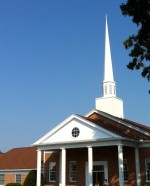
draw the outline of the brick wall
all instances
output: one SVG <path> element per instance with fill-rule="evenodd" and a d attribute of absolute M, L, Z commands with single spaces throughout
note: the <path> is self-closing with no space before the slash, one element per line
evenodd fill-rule
<path fill-rule="evenodd" d="M 4 184 L 6 185 L 8 183 L 14 183 L 15 181 L 15 175 L 13 174 L 5 174 L 4 179 Z"/>
<path fill-rule="evenodd" d="M 123 150 L 123 156 L 124 156 L 123 158 L 127 160 L 128 168 L 128 182 L 125 182 L 124 186 L 136 186 L 136 176 L 135 161 L 135 149 L 130 147 L 124 147 Z"/>
<path fill-rule="evenodd" d="M 15 183 L 16 181 L 16 174 L 5 174 L 4 179 L 4 185 L 8 184 L 9 183 Z M 23 183 L 27 175 L 28 174 L 21 174 L 21 183 Z"/>
<path fill-rule="evenodd" d="M 45 155 L 44 170 L 44 179 L 45 185 L 49 184 L 48 185 L 56 186 L 59 185 L 59 151 L 57 151 L 53 153 L 49 152 L 50 153 L 46 152 Z M 51 183 L 50 185 L 49 181 L 49 163 L 52 162 L 54 162 L 52 161 L 56 162 L 56 170 L 57 174 L 56 179 L 57 179 L 55 183 Z"/>
<path fill-rule="evenodd" d="M 21 183 L 24 183 L 25 178 L 26 180 L 27 174 L 22 174 L 21 177 Z"/>
<path fill-rule="evenodd" d="M 148 182 L 146 182 L 146 178 L 145 167 L 145 160 L 146 158 L 150 158 L 150 148 L 146 147 L 148 148 L 144 147 L 145 148 L 140 148 L 139 153 L 140 158 L 139 156 L 140 160 L 140 166 L 141 180 L 141 185 L 144 186 L 150 186 L 150 183 Z"/>

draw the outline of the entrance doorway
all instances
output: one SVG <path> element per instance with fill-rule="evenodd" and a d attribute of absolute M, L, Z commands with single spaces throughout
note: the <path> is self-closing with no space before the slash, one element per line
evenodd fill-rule
<path fill-rule="evenodd" d="M 93 186 L 103 186 L 104 179 L 107 179 L 108 181 L 108 165 L 107 161 L 94 161 L 93 164 Z M 88 164 L 86 161 L 86 172 L 85 170 L 86 176 L 86 186 L 89 186 L 88 179 Z"/>
<path fill-rule="evenodd" d="M 93 186 L 103 186 L 103 183 L 105 178 L 104 174 L 105 176 L 104 169 L 104 165 L 94 165 L 93 168 Z"/>

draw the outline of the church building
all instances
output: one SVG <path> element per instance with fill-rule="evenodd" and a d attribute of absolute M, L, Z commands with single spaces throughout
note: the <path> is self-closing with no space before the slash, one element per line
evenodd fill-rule
<path fill-rule="evenodd" d="M 67 118 L 33 144 L 37 149 L 37 186 L 40 186 L 41 180 L 41 173 L 43 173 L 46 186 L 103 186 L 106 179 L 109 185 L 110 186 L 150 186 L 150 127 L 128 120 L 124 118 L 123 104 L 123 100 L 116 97 L 116 83 L 114 80 L 112 63 L 110 46 L 108 29 L 107 18 L 106 19 L 105 44 L 104 71 L 104 79 L 102 83 L 102 88 L 103 96 L 95 99 L 95 108 L 85 115 L 75 114 Z"/>

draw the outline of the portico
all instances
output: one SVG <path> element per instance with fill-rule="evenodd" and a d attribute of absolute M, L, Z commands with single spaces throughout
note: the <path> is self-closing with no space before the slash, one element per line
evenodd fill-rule
<path fill-rule="evenodd" d="M 114 140 L 108 141 L 110 140 L 93 141 L 92 143 L 88 142 L 84 142 L 68 144 L 60 144 L 58 145 L 58 149 L 56 149 L 56 146 L 49 146 L 39 147 L 39 149 L 37 152 L 38 156 L 37 167 L 38 167 L 37 176 L 38 180 L 37 181 L 37 186 L 40 186 L 41 164 L 42 152 L 50 151 L 51 152 L 54 150 L 58 152 L 59 154 L 59 186 L 64 186 L 68 185 L 68 169 L 69 165 L 67 159 L 70 157 L 71 151 L 73 151 L 72 153 L 78 155 L 79 153 L 83 154 L 81 158 L 80 154 L 78 159 L 74 157 L 70 160 L 74 161 L 79 162 L 79 159 L 83 160 L 82 166 L 84 166 L 84 184 L 87 186 L 93 186 L 94 180 L 96 177 L 93 178 L 94 173 L 98 175 L 99 174 L 94 171 L 94 166 L 104 167 L 104 170 L 101 170 L 101 178 L 97 178 L 97 182 L 103 180 L 105 177 L 107 180 L 111 180 L 113 176 L 115 180 L 115 176 L 111 171 L 113 170 L 109 170 L 109 167 L 115 167 L 116 176 L 120 186 L 124 186 L 124 182 L 123 161 L 124 157 L 123 149 L 126 149 L 127 144 L 130 144 L 129 147 L 135 149 L 134 151 L 135 163 L 135 169 L 138 173 L 135 175 L 139 175 L 138 170 L 139 170 L 138 157 L 137 159 L 138 153 L 138 148 L 135 148 L 133 143 L 121 140 L 122 139 L 118 139 L 113 141 Z M 139 185 L 137 182 L 137 186 L 140 186 L 140 177 L 139 179 Z M 80 178 L 78 175 L 78 182 Z M 111 155 L 111 151 L 114 155 Z M 79 166 L 77 163 L 77 167 Z M 80 171 L 79 169 L 76 170 Z"/>

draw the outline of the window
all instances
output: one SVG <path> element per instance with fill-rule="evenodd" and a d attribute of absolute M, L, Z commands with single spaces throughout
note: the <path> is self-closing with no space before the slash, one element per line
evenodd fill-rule
<path fill-rule="evenodd" d="M 72 136 L 76 138 L 77 137 L 79 136 L 80 132 L 78 128 L 76 127 L 74 128 L 73 128 L 72 132 Z"/>
<path fill-rule="evenodd" d="M 114 85 L 114 96 L 116 94 L 116 90 Z"/>
<path fill-rule="evenodd" d="M 4 185 L 4 175 L 2 175 L 4 174 L 0 175 L 0 185 Z"/>
<path fill-rule="evenodd" d="M 73 162 L 70 162 L 70 171 L 69 169 L 70 177 L 70 182 L 76 182 L 77 180 L 77 163 L 75 161 L 71 161 Z"/>
<path fill-rule="evenodd" d="M 93 168 L 93 172 L 104 172 L 104 165 L 94 165 Z"/>
<path fill-rule="evenodd" d="M 109 94 L 112 94 L 112 85 L 109 85 Z"/>
<path fill-rule="evenodd" d="M 21 183 L 21 174 L 16 174 L 16 183 Z"/>
<path fill-rule="evenodd" d="M 50 162 L 49 167 L 49 181 L 52 182 L 56 182 L 56 162 Z"/>
<path fill-rule="evenodd" d="M 107 86 L 106 84 L 104 88 L 105 94 L 106 96 L 107 93 Z"/>
<path fill-rule="evenodd" d="M 124 159 L 123 162 L 123 166 L 124 178 L 124 182 L 127 182 L 128 180 L 128 170 L 127 159 Z"/>
<path fill-rule="evenodd" d="M 150 181 L 150 158 L 148 158 L 145 160 L 145 164 L 146 174 L 146 180 L 149 181 Z"/>
<path fill-rule="evenodd" d="M 106 174 L 105 173 L 105 169 L 104 165 L 100 165 L 99 163 L 95 163 L 97 164 L 93 165 L 93 185 L 96 186 L 97 184 L 97 186 L 101 185 L 99 186 L 106 185 L 102 183 L 104 183 L 105 176 Z"/>

